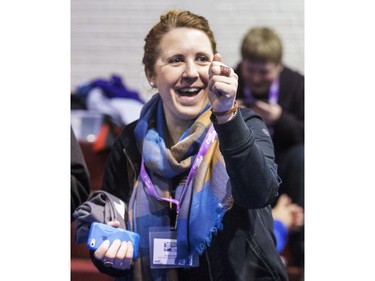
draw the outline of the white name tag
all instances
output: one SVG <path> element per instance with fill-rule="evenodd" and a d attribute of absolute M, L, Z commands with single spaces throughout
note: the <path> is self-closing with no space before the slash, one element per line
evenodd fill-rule
<path fill-rule="evenodd" d="M 195 267 L 199 266 L 199 259 L 198 255 L 190 255 L 184 259 L 177 259 L 177 234 L 175 230 L 172 230 L 168 227 L 158 227 L 156 228 L 150 228 L 149 235 L 150 250 L 150 254 L 151 268 L 166 268 L 189 267 Z"/>
<path fill-rule="evenodd" d="M 155 238 L 153 244 L 153 263 L 156 264 L 171 265 L 175 265 L 175 261 L 177 254 L 177 240 L 175 239 L 169 239 Z"/>

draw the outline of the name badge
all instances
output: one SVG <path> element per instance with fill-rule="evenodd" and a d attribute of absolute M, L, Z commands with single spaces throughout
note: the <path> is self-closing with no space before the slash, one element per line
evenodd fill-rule
<path fill-rule="evenodd" d="M 176 230 L 169 227 L 151 227 L 149 231 L 149 235 L 150 255 L 151 268 L 167 268 L 190 267 L 195 267 L 199 266 L 199 256 L 196 254 L 191 254 L 185 258 L 181 259 L 177 258 L 177 234 Z"/>

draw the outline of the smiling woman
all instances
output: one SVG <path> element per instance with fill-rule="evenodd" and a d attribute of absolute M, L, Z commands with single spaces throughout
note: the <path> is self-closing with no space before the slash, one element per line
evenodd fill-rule
<path fill-rule="evenodd" d="M 116 277 L 128 277 L 132 280 L 180 281 L 223 280 L 231 281 L 248 280 L 287 280 L 285 269 L 277 251 L 272 232 L 273 222 L 270 205 L 277 196 L 279 181 L 276 169 L 272 142 L 262 119 L 249 109 L 239 109 L 235 102 L 239 76 L 223 62 L 220 55 L 216 53 L 216 42 L 206 19 L 187 11 L 171 11 L 162 16 L 146 37 L 143 60 L 147 80 L 159 91 L 143 107 L 139 120 L 127 125 L 113 147 L 107 163 L 103 184 L 103 190 L 121 199 L 126 206 L 126 212 L 120 221 L 109 218 L 101 222 L 117 227 L 125 225 L 128 230 L 138 233 L 140 237 L 138 258 L 132 260 L 134 247 L 131 242 L 116 240 L 112 242 L 105 241 L 91 255 L 93 261 L 100 271 Z M 88 228 L 95 217 L 86 215 L 76 217 L 82 227 Z M 90 202 L 91 209 L 95 202 Z"/>
<path fill-rule="evenodd" d="M 209 77 L 208 71 L 214 55 L 209 39 L 202 31 L 186 27 L 174 29 L 165 34 L 161 40 L 159 45 L 160 51 L 152 72 L 146 70 L 147 78 L 156 85 L 163 103 L 164 114 L 165 114 L 168 128 L 180 128 L 183 133 L 190 124 L 192 119 L 199 115 L 208 103 L 208 98 L 207 89 Z M 171 136 L 177 141 L 180 136 Z"/>

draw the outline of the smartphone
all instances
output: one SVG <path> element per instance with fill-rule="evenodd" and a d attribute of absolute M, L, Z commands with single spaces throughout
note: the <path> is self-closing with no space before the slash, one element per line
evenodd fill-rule
<path fill-rule="evenodd" d="M 133 245 L 134 250 L 133 255 L 133 259 L 137 258 L 138 251 L 140 239 L 140 237 L 137 233 L 125 230 L 121 228 L 117 228 L 101 223 L 95 222 L 91 224 L 87 242 L 87 245 L 90 250 L 96 250 L 105 240 L 109 240 L 111 244 L 114 240 L 118 239 L 121 241 L 131 241 Z"/>

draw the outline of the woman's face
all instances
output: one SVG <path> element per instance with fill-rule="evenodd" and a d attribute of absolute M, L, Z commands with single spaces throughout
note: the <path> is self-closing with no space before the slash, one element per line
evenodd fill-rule
<path fill-rule="evenodd" d="M 159 48 L 160 52 L 154 67 L 154 75 L 148 78 L 150 81 L 154 82 L 158 90 L 163 101 L 164 111 L 167 119 L 177 122 L 185 122 L 194 119 L 203 109 L 207 105 L 208 101 L 207 89 L 209 77 L 208 73 L 210 64 L 214 56 L 209 38 L 205 33 L 199 30 L 190 28 L 177 28 L 170 31 L 163 36 L 160 42 Z"/>

